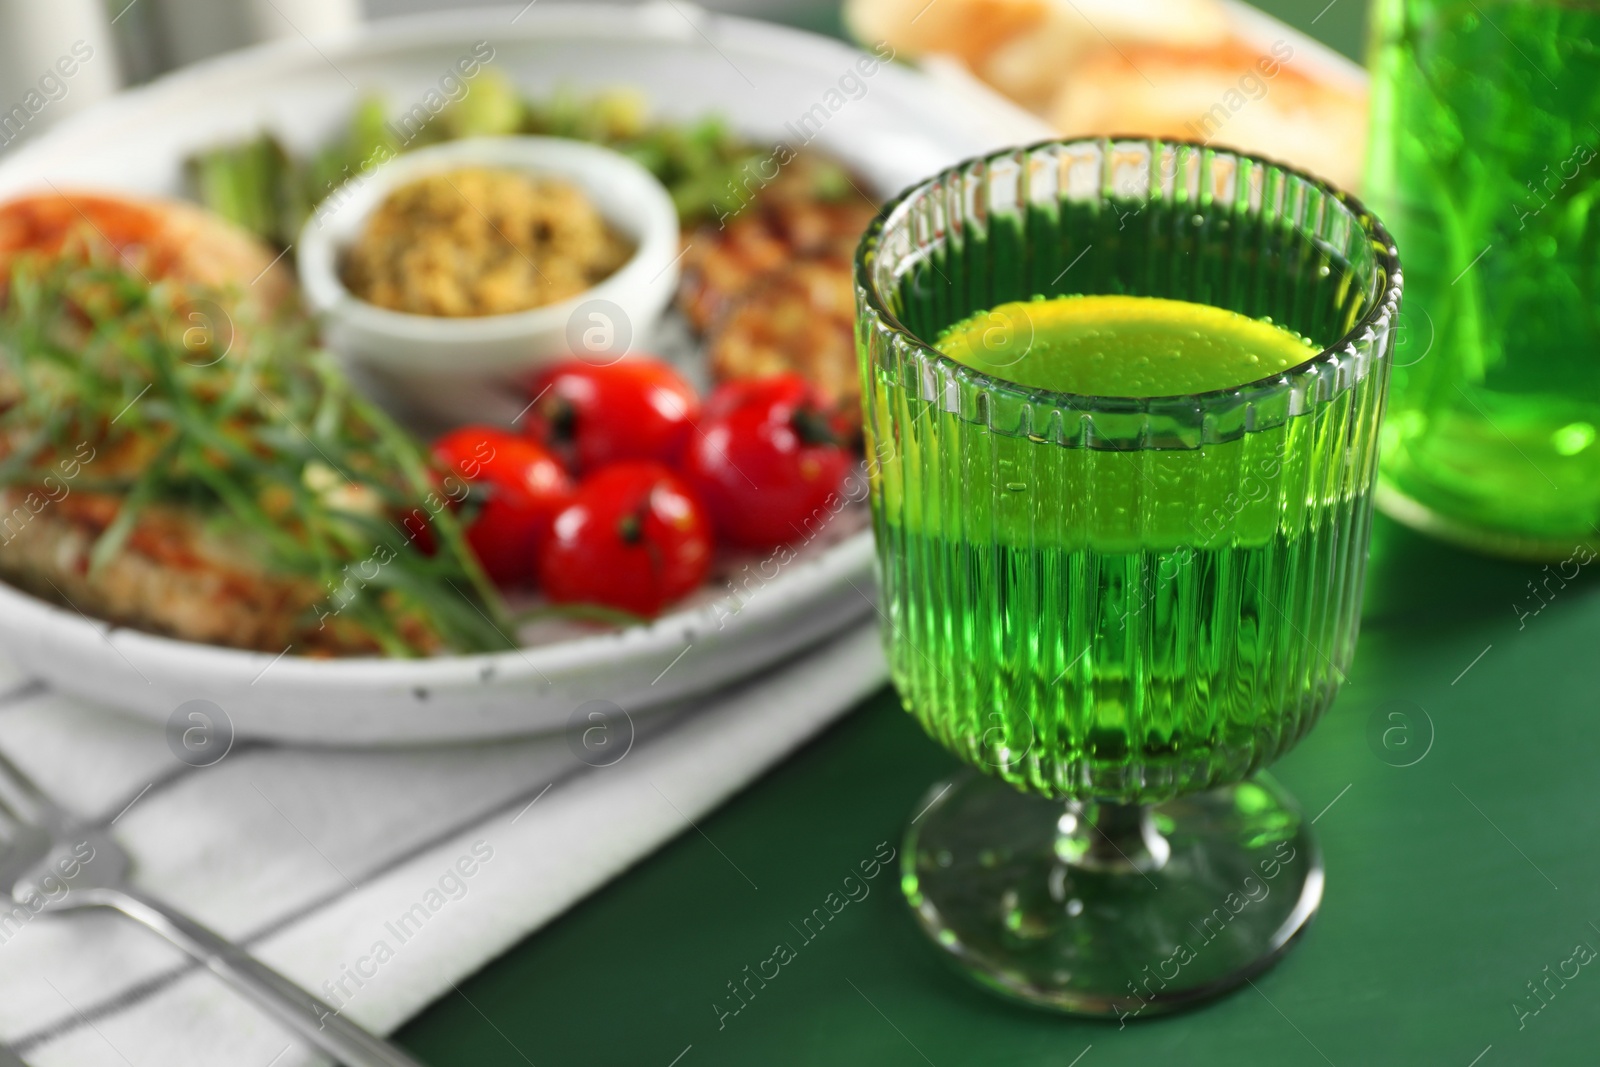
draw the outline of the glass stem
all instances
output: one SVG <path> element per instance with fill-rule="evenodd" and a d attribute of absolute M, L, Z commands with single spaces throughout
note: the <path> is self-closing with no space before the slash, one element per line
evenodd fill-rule
<path fill-rule="evenodd" d="M 1170 845 L 1155 828 L 1150 808 L 1142 805 L 1100 801 L 1068 801 L 1058 824 L 1056 853 L 1067 864 L 1089 870 L 1108 873 L 1144 873 L 1160 869 L 1170 856 Z"/>

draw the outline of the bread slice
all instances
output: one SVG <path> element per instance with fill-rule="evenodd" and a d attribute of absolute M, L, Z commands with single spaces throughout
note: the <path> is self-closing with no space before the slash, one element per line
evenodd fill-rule
<path fill-rule="evenodd" d="M 1308 74 L 1288 40 L 1279 40 L 1266 52 L 1235 40 L 1222 47 L 1188 48 L 1144 45 L 1102 46 L 1078 61 L 1061 80 L 1046 117 L 1064 135 L 1138 134 L 1225 146 L 1291 163 L 1350 190 L 1359 186 L 1365 149 L 1367 95 L 1358 89 L 1333 86 Z"/>
<path fill-rule="evenodd" d="M 1037 28 L 1008 40 L 974 64 L 975 74 L 1023 106 L 1042 114 L 1053 104 L 1064 77 L 1072 78 L 1081 62 L 1103 48 L 1183 47 L 1199 49 L 1221 47 L 1228 43 L 1230 31 L 1226 12 L 1213 0 L 1056 0 L 1047 17 Z"/>
<path fill-rule="evenodd" d="M 973 67 L 1004 43 L 1038 30 L 1051 18 L 1052 11 L 1062 0 L 846 0 L 842 17 L 854 37 L 870 47 L 885 43 L 907 58 L 933 53 L 954 55 Z"/>
<path fill-rule="evenodd" d="M 1202 141 L 1280 159 L 1352 189 L 1359 186 L 1365 146 L 1366 94 L 1355 79 L 1330 77 L 1314 56 L 1298 56 L 1288 33 L 1273 41 L 1272 21 L 1212 0 L 921 0 L 847 0 L 846 22 L 861 41 L 886 42 L 906 58 L 939 54 L 953 57 L 980 79 L 1067 135 L 1127 134 Z"/>

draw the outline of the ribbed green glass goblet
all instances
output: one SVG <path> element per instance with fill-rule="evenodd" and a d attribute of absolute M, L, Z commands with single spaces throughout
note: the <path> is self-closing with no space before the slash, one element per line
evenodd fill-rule
<path fill-rule="evenodd" d="M 1331 703 L 1355 647 L 1381 414 L 1401 278 L 1396 253 L 1380 224 L 1354 199 L 1292 169 L 1222 150 L 1141 139 L 1039 144 L 968 162 L 910 189 L 885 209 L 857 253 L 858 333 L 888 660 L 903 702 L 933 737 L 976 770 L 932 787 L 912 822 L 903 856 L 903 887 L 925 930 L 987 985 L 1030 1002 L 1081 1013 L 1130 1015 L 1178 1007 L 1228 988 L 1268 965 L 1312 915 L 1321 896 L 1321 860 L 1296 804 L 1260 769 L 1288 750 Z M 1314 342 L 1317 355 L 1272 377 L 1199 395 L 1095 397 L 1031 389 L 948 358 L 928 344 L 948 326 L 1008 301 L 1070 294 L 1116 294 L 1185 300 L 1271 321 Z"/>

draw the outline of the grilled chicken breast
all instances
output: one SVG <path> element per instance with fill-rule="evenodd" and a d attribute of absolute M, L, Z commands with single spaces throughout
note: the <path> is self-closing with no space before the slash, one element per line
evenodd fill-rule
<path fill-rule="evenodd" d="M 334 610 L 341 594 L 301 575 L 277 575 L 265 570 L 252 546 L 214 536 L 198 511 L 156 503 L 141 507 L 121 548 L 94 567 L 90 552 L 124 507 L 123 497 L 88 487 L 127 479 L 153 460 L 152 447 L 110 447 L 89 427 L 74 454 L 34 454 L 28 462 L 37 482 L 19 481 L 0 489 L 0 578 L 90 616 L 182 639 L 278 653 L 290 647 L 303 654 L 377 653 L 378 644 Z M 0 304 L 4 303 L 13 264 L 26 253 L 50 257 L 87 254 L 91 244 L 111 249 L 127 268 L 152 281 L 165 279 L 204 285 L 241 303 L 270 308 L 289 298 L 293 281 L 264 245 L 203 211 L 182 204 L 90 194 L 35 196 L 0 206 Z M 13 427 L 0 440 L 0 460 L 26 445 L 27 427 Z M 0 370 L 0 412 L 18 403 L 17 382 Z"/>
<path fill-rule="evenodd" d="M 694 328 L 705 332 L 714 375 L 720 380 L 796 371 L 810 380 L 827 400 L 853 419 L 858 418 L 859 386 L 853 331 L 853 258 L 858 242 L 878 209 L 857 186 L 834 200 L 816 195 L 816 162 L 803 152 L 736 215 L 700 227 L 688 238 L 679 303 Z"/>
<path fill-rule="evenodd" d="M 112 250 L 123 263 L 151 280 L 167 279 L 235 293 L 266 308 L 278 307 L 294 291 L 293 277 L 268 247 L 240 229 L 193 205 L 172 201 L 75 192 L 32 195 L 0 205 L 0 293 L 3 289 L 17 257 L 29 254 L 56 256 L 97 243 Z"/>
<path fill-rule="evenodd" d="M 192 641 L 277 653 L 293 648 L 297 654 L 326 655 L 377 654 L 379 647 L 359 629 L 332 612 L 338 600 L 314 581 L 266 573 L 243 547 L 209 535 L 192 511 L 154 506 L 142 511 L 125 546 L 100 567 L 91 570 L 91 550 L 121 508 L 120 497 L 58 488 L 68 484 L 57 479 L 48 487 L 0 490 L 0 577 L 42 597 L 112 623 Z"/>

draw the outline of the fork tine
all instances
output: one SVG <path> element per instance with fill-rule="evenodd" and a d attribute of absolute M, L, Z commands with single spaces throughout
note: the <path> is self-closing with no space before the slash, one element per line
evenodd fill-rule
<path fill-rule="evenodd" d="M 15 827 L 34 825 L 40 821 L 37 811 L 30 805 L 19 805 L 14 797 L 6 790 L 0 788 L 0 842 L 10 836 Z M 3 1061 L 0 1061 L 0 1067 L 4 1067 Z"/>
<path fill-rule="evenodd" d="M 47 795 L 0 750 L 0 812 L 5 812 L 18 821 L 32 821 L 58 826 L 67 821 L 67 812 Z M 25 814 L 17 810 L 18 800 L 26 810 Z"/>
<path fill-rule="evenodd" d="M 20 847 L 26 850 L 29 842 L 38 837 L 53 839 L 54 835 L 36 811 L 30 808 L 20 808 L 12 799 L 0 791 L 0 870 L 4 870 L 7 877 L 16 874 L 13 851 Z M 4 900 L 10 895 L 12 888 L 10 884 L 0 885 L 0 911 L 4 910 Z M 4 1057 L 0 1056 L 0 1067 L 7 1067 Z"/>
<path fill-rule="evenodd" d="M 65 824 L 56 817 L 56 806 L 0 751 L 0 906 L 8 899 L 15 901 L 19 879 L 24 878 L 56 845 Z M 8 1067 L 22 1061 L 6 1057 L 7 1051 L 0 1042 L 0 1067 Z"/>
<path fill-rule="evenodd" d="M 48 801 L 37 785 L 12 762 L 2 749 L 0 749 L 0 782 L 17 792 L 26 796 L 31 800 Z"/>

